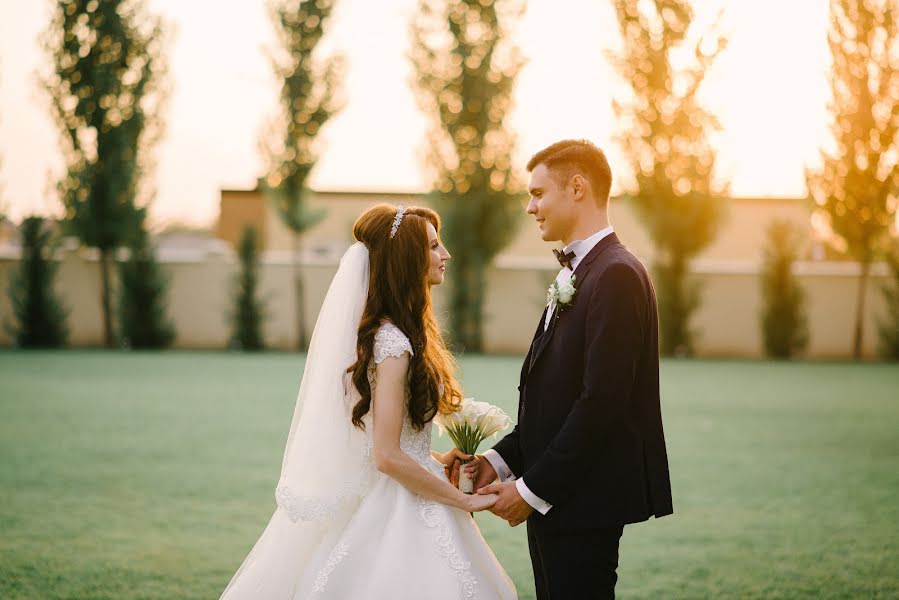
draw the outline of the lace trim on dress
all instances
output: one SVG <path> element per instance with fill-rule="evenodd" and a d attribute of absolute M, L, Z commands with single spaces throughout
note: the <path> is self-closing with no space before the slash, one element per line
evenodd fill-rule
<path fill-rule="evenodd" d="M 418 499 L 420 516 L 428 527 L 436 530 L 436 540 L 438 553 L 447 559 L 449 564 L 460 584 L 461 598 L 468 600 L 475 599 L 477 580 L 470 572 L 471 562 L 463 559 L 453 542 L 453 535 L 443 513 L 446 508 L 435 502 L 419 497 Z"/>
<path fill-rule="evenodd" d="M 418 497 L 419 515 L 429 528 L 435 529 L 437 548 L 440 555 L 446 558 L 460 583 L 461 597 L 467 600 L 474 599 L 477 582 L 471 571 L 471 563 L 463 559 L 454 544 L 452 532 L 443 512 L 446 508 L 434 502 Z M 433 459 L 430 452 L 432 427 L 427 425 L 420 430 L 415 430 L 405 413 L 400 440 L 400 449 L 438 477 L 444 477 L 443 467 Z M 370 381 L 373 381 L 375 363 L 379 363 L 389 356 L 400 356 L 404 352 L 413 353 L 409 340 L 398 327 L 389 322 L 384 322 L 376 334 L 373 349 L 373 362 L 370 366 Z"/>
<path fill-rule="evenodd" d="M 317 574 L 309 600 L 314 600 L 320 597 L 321 593 L 325 590 L 329 577 L 336 567 L 348 554 L 348 545 L 344 542 L 340 542 L 331 552 L 327 561 L 323 568 Z"/>
<path fill-rule="evenodd" d="M 286 485 L 277 487 L 275 496 L 277 505 L 286 512 L 291 521 L 295 523 L 299 520 L 308 521 L 316 521 L 330 518 L 341 509 L 346 502 L 354 498 L 362 496 L 368 489 L 369 481 L 365 478 L 354 484 L 347 485 L 341 493 L 330 501 L 326 502 L 317 497 L 301 496 L 295 493 Z M 371 464 L 373 448 L 371 441 L 365 446 L 361 465 Z"/>

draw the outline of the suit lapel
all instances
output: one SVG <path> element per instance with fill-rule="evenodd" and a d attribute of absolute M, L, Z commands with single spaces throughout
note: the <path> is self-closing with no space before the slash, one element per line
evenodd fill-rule
<path fill-rule="evenodd" d="M 576 282 L 583 281 L 583 276 L 589 269 L 589 265 L 608 248 L 612 246 L 620 243 L 617 235 L 613 232 L 598 242 L 584 258 L 579 263 L 573 274 L 576 278 Z M 539 337 L 535 337 L 530 350 L 530 359 L 528 363 L 528 374 L 530 373 L 543 351 L 548 345 L 551 338 L 554 332 L 558 316 L 554 313 L 551 318 L 548 329 Z M 538 327 L 538 334 L 543 326 L 548 308 L 544 310 L 543 316 Z"/>
<path fill-rule="evenodd" d="M 543 325 L 548 307 L 545 307 L 538 325 L 533 336 L 528 352 L 522 365 L 520 376 L 519 387 L 523 387 L 530 369 L 531 360 L 535 352 L 535 349 L 544 332 Z"/>
<path fill-rule="evenodd" d="M 555 312 L 547 318 L 550 319 L 548 327 L 544 330 L 544 323 L 547 317 L 548 307 L 544 312 L 539 327 L 538 331 L 542 331 L 541 335 L 533 342 L 531 350 L 531 356 L 528 367 L 529 372 L 551 338 L 554 331 L 557 318 Z"/>
<path fill-rule="evenodd" d="M 544 309 L 540 319 L 539 323 L 532 340 L 531 347 L 533 350 L 534 345 L 542 338 L 545 333 L 544 323 L 546 319 L 549 306 L 547 305 Z"/>

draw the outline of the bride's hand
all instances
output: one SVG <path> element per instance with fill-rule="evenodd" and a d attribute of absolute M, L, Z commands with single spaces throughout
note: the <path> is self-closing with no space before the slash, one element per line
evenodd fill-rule
<path fill-rule="evenodd" d="M 452 469 L 456 460 L 460 461 L 467 460 L 471 460 L 474 456 L 462 452 L 457 448 L 454 447 L 446 453 L 439 456 L 438 461 L 447 469 Z"/>
<path fill-rule="evenodd" d="M 454 487 L 458 487 L 459 474 L 462 460 L 471 460 L 475 456 L 465 454 L 456 447 L 444 454 L 435 453 L 435 457 L 444 467 L 446 476 L 450 481 Z"/>
<path fill-rule="evenodd" d="M 497 494 L 474 494 L 466 497 L 466 510 L 471 513 L 486 510 L 492 508 L 500 496 Z"/>

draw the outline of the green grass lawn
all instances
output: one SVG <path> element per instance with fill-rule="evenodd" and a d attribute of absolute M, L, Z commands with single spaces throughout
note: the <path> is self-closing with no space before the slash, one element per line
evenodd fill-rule
<path fill-rule="evenodd" d="M 35 353 L 0 351 L 0 599 L 217 598 L 268 521 L 302 364 L 299 355 L 168 352 L 157 354 L 80 351 Z M 899 367 L 874 364 L 806 364 L 672 361 L 663 364 L 663 406 L 674 490 L 675 516 L 627 527 L 622 541 L 618 591 L 621 598 L 899 598 Z M 466 393 L 513 410 L 519 358 L 481 357 L 462 360 Z M 534 598 L 524 527 L 512 529 L 489 514 L 477 516 L 483 533 L 518 586 L 520 598 Z M 436 447 L 445 449 L 448 440 L 435 437 Z"/>

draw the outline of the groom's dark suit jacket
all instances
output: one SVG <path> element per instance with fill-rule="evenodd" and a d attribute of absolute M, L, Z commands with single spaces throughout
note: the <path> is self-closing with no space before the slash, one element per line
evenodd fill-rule
<path fill-rule="evenodd" d="M 657 305 L 654 290 L 643 265 L 623 246 L 614 233 L 602 239 L 578 264 L 575 271 L 577 292 L 572 306 L 557 312 L 545 333 L 542 316 L 520 375 L 518 424 L 494 447 L 515 474 L 522 477 L 529 490 L 554 506 L 545 516 L 535 511 L 531 518 L 539 521 L 543 529 L 564 530 L 623 525 L 673 513 L 667 457 L 660 407 Z"/>

